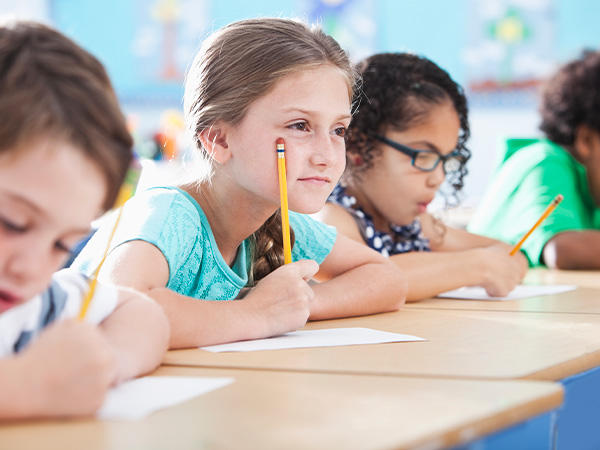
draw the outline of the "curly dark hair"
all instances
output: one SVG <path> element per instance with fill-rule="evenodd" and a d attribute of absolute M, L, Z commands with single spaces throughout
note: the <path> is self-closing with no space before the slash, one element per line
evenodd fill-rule
<path fill-rule="evenodd" d="M 360 173 L 374 166 L 374 161 L 380 154 L 380 144 L 374 135 L 383 133 L 388 126 L 400 131 L 407 130 L 426 118 L 433 106 L 451 100 L 458 114 L 461 128 L 456 149 L 463 156 L 463 163 L 459 171 L 453 174 L 449 174 L 446 181 L 453 187 L 455 196 L 462 188 L 464 175 L 468 174 L 465 165 L 471 154 L 465 145 L 470 135 L 467 100 L 461 86 L 454 82 L 447 72 L 428 59 L 417 55 L 406 53 L 383 53 L 373 55 L 359 62 L 356 67 L 357 71 L 362 78 L 362 87 L 356 91 L 355 103 L 359 105 L 350 125 L 346 146 L 348 154 L 361 156 L 361 165 L 354 164 L 352 158 L 348 158 L 347 170 L 343 180 L 350 184 L 360 177 Z"/>
<path fill-rule="evenodd" d="M 540 110 L 542 121 L 540 127 L 548 139 L 569 149 L 574 145 L 576 128 L 584 124 L 600 133 L 600 51 L 585 50 L 579 59 L 574 60 L 562 66 L 543 86 Z"/>

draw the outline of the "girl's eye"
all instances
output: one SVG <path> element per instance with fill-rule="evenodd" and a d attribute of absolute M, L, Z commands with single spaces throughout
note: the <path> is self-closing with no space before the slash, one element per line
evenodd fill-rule
<path fill-rule="evenodd" d="M 68 253 L 70 254 L 72 253 L 72 249 L 62 242 L 58 241 L 55 244 L 55 248 L 59 251 L 64 253 Z"/>
<path fill-rule="evenodd" d="M 3 228 L 9 232 L 17 234 L 23 233 L 27 231 L 27 227 L 25 226 L 19 225 L 12 222 L 6 219 L 2 218 L 0 218 L 0 223 Z"/>
<path fill-rule="evenodd" d="M 346 137 L 347 133 L 347 128 L 345 127 L 339 127 L 334 130 L 333 133 L 334 134 L 340 137 Z"/>
<path fill-rule="evenodd" d="M 290 125 L 289 128 L 294 129 L 300 131 L 308 131 L 308 124 L 305 122 L 299 122 Z"/>

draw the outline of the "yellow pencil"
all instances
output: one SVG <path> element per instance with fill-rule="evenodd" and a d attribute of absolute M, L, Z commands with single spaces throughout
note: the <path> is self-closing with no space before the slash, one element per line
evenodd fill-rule
<path fill-rule="evenodd" d="M 558 194 L 552 201 L 537 221 L 531 228 L 510 251 L 510 255 L 513 256 L 521 247 L 525 241 L 542 222 L 547 218 L 563 199 L 563 195 Z"/>
<path fill-rule="evenodd" d="M 117 196 L 113 209 L 119 208 L 119 211 L 102 258 L 100 262 L 92 274 L 90 278 L 88 291 L 84 299 L 78 316 L 79 320 L 83 320 L 86 314 L 94 294 L 97 282 L 97 276 L 107 256 L 110 249 L 111 243 L 117 229 L 123 211 L 122 207 L 128 199 L 132 197 L 135 192 L 141 173 L 141 166 L 135 158 L 127 173 L 124 181 Z"/>
<path fill-rule="evenodd" d="M 284 140 L 282 138 L 278 138 L 276 142 L 278 159 L 279 184 L 280 190 L 280 201 L 281 205 L 282 227 L 283 243 L 284 253 L 284 263 L 287 264 L 292 262 L 291 253 L 291 246 L 290 231 L 289 218 L 286 175 L 285 152 Z"/>

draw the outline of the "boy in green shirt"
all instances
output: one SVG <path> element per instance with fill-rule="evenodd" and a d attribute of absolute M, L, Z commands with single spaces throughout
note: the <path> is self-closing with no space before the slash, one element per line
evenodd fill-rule
<path fill-rule="evenodd" d="M 488 190 L 468 227 L 469 232 L 485 235 L 514 244 L 528 231 L 557 194 L 563 194 L 564 200 L 524 243 L 522 249 L 528 258 L 531 266 L 546 265 L 551 268 L 566 269 L 600 269 L 600 52 L 585 52 L 581 58 L 566 64 L 548 81 L 543 89 L 541 107 L 542 123 L 540 127 L 548 139 L 507 139 L 503 160 L 495 172 Z"/>

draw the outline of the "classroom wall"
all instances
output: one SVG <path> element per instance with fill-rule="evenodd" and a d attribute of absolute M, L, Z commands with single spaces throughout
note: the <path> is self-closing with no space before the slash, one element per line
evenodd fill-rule
<path fill-rule="evenodd" d="M 187 64 L 204 36 L 231 21 L 256 16 L 300 17 L 311 22 L 318 22 L 344 46 L 355 61 L 375 51 L 409 51 L 425 55 L 447 70 L 466 90 L 470 101 L 472 133 L 470 144 L 473 154 L 465 187 L 464 204 L 475 205 L 482 194 L 494 164 L 496 144 L 501 135 L 537 135 L 536 85 L 560 63 L 578 55 L 583 48 L 599 48 L 597 27 L 600 17 L 600 2 L 593 0 L 255 0 L 106 0 L 99 1 L 59 0 L 0 0 L 0 11 L 47 22 L 62 30 L 100 58 L 107 67 L 125 111 L 130 116 L 137 140 L 143 145 L 167 123 L 172 128 L 180 125 L 177 115 L 181 113 L 182 85 Z"/>

